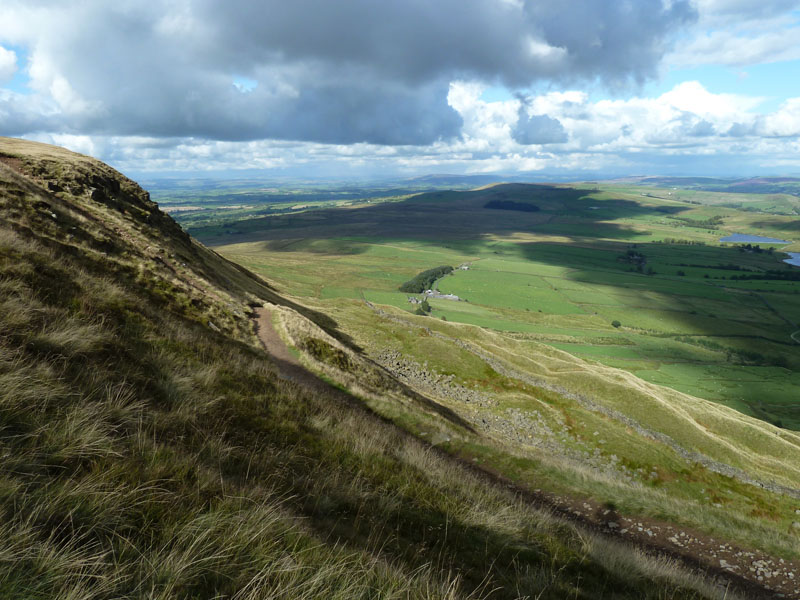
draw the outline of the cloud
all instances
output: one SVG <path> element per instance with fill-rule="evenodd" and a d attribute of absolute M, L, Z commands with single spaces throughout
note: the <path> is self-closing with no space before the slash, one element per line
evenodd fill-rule
<path fill-rule="evenodd" d="M 11 79 L 17 71 L 17 60 L 16 53 L 1 46 L 0 47 L 0 84 L 1 84 Z"/>
<path fill-rule="evenodd" d="M 451 83 L 447 100 L 463 121 L 462 137 L 425 146 L 269 141 L 230 142 L 190 138 L 58 136 L 48 140 L 106 156 L 125 171 L 258 168 L 278 173 L 297 173 L 297 168 L 321 176 L 450 172 L 527 171 L 552 174 L 598 171 L 614 174 L 629 172 L 680 173 L 732 174 L 758 171 L 760 167 L 775 170 L 777 165 L 800 165 L 796 157 L 800 148 L 800 99 L 790 100 L 769 115 L 758 114 L 759 98 L 712 93 L 697 82 L 686 82 L 659 96 L 593 101 L 581 91 L 552 92 L 491 103 L 481 100 L 484 87 L 472 82 Z M 519 135 L 520 122 L 530 127 L 530 141 Z M 546 134 L 559 143 L 543 144 Z"/>
<path fill-rule="evenodd" d="M 695 0 L 699 19 L 684 34 L 684 38 L 666 58 L 668 64 L 678 67 L 691 67 L 710 64 L 736 67 L 800 59 L 800 47 L 796 42 L 800 34 L 800 19 L 797 12 L 800 7 L 800 0 Z"/>
<path fill-rule="evenodd" d="M 681 84 L 659 96 L 594 101 L 583 91 L 551 92 L 491 103 L 481 99 L 485 87 L 473 82 L 453 82 L 446 98 L 463 123 L 462 135 L 452 140 L 441 140 L 425 146 L 358 143 L 349 144 L 269 140 L 225 141 L 187 137 L 43 134 L 30 137 L 104 158 L 125 172 L 140 174 L 150 172 L 264 170 L 276 175 L 335 177 L 348 176 L 414 175 L 423 172 L 528 172 L 548 175 L 590 173 L 620 175 L 631 172 L 729 174 L 786 172 L 800 167 L 800 98 L 790 99 L 770 114 L 759 114 L 759 98 L 713 93 L 695 81 Z M 518 134 L 521 121 L 530 126 L 531 144 Z M 545 132 L 559 139 L 558 143 L 543 144 Z M 31 115 L 48 110 L 47 105 L 31 109 Z M 19 111 L 14 118 L 31 118 Z"/>
<path fill-rule="evenodd" d="M 518 120 L 512 132 L 513 139 L 520 144 L 525 145 L 540 145 L 566 142 L 568 138 L 567 133 L 560 121 L 545 115 L 529 115 L 527 109 L 524 104 L 519 108 Z"/>
<path fill-rule="evenodd" d="M 682 83 L 656 97 L 633 97 L 628 99 L 591 101 L 586 93 L 576 91 L 553 92 L 521 98 L 521 102 L 485 103 L 479 101 L 481 89 L 461 88 L 454 105 L 461 113 L 470 136 L 457 146 L 461 150 L 483 151 L 487 146 L 508 155 L 549 156 L 543 163 L 553 165 L 556 159 L 578 156 L 629 156 L 634 152 L 654 154 L 660 152 L 665 156 L 684 154 L 721 155 L 734 153 L 765 152 L 769 144 L 782 151 L 788 146 L 780 141 L 768 142 L 769 138 L 787 138 L 787 142 L 800 135 L 800 99 L 790 99 L 773 113 L 763 115 L 757 112 L 763 99 L 732 94 L 714 94 L 696 81 Z M 490 137 L 481 137 L 479 124 L 485 126 L 492 122 Z"/>
<path fill-rule="evenodd" d="M 253 1 L 171 0 L 66 3 L 51 1 L 5 0 L 0 8 L 0 42 L 7 41 L 29 49 L 29 88 L 58 109 L 30 126 L 30 131 L 74 134 L 195 137 L 223 140 L 281 139 L 344 144 L 357 143 L 425 145 L 460 135 L 462 118 L 446 101 L 452 81 L 471 80 L 521 89 L 542 82 L 564 84 L 598 81 L 616 89 L 652 77 L 675 32 L 696 17 L 689 0 L 608 0 L 574 0 L 567 12 L 559 0 L 436 0 L 338 0 Z M 8 116 L 20 112 L 20 97 L 10 95 L 0 106 L 0 129 L 16 128 Z M 248 81 L 248 93 L 241 93 L 241 81 Z"/>
<path fill-rule="evenodd" d="M 750 136 L 755 134 L 755 128 L 753 123 L 738 122 L 734 122 L 727 130 L 726 135 L 732 137 L 743 137 Z"/>
<path fill-rule="evenodd" d="M 38 131 L 59 131 L 62 125 L 58 113 L 58 108 L 53 101 L 38 97 L 34 98 L 0 88 L 0 135 L 20 137 Z"/>
<path fill-rule="evenodd" d="M 704 119 L 697 121 L 690 126 L 687 132 L 688 135 L 694 137 L 706 137 L 716 135 L 716 129 L 712 123 Z"/>
<path fill-rule="evenodd" d="M 799 8 L 800 4 L 797 0 L 696 0 L 698 11 L 704 21 L 715 21 L 732 20 L 738 22 L 772 18 Z"/>
<path fill-rule="evenodd" d="M 784 137 L 795 137 L 800 136 L 800 98 L 792 98 L 785 101 L 776 112 L 764 116 L 760 118 L 757 126 L 760 134 L 765 136 Z"/>
<path fill-rule="evenodd" d="M 223 5 L 211 0 L 85 0 L 68 3 L 52 0 L 3 0 L 0 4 L 0 134 L 33 137 L 94 154 L 132 171 L 196 169 L 300 169 L 319 174 L 439 171 L 657 171 L 658 156 L 668 168 L 724 168 L 749 161 L 800 166 L 800 99 L 790 99 L 767 115 L 765 98 L 715 93 L 697 81 L 687 81 L 656 97 L 642 97 L 640 83 L 666 67 L 707 64 L 746 65 L 800 57 L 797 0 L 572 0 L 566 9 L 560 0 L 340 0 L 332 3 L 324 0 L 231 0 Z M 2 89 L 2 78 L 24 78 L 23 93 Z M 487 102 L 482 96 L 484 89 L 504 90 L 503 101 Z"/>
<path fill-rule="evenodd" d="M 691 41 L 683 45 L 670 58 L 670 62 L 677 66 L 694 66 L 702 64 L 716 64 L 734 67 L 800 59 L 800 46 L 796 43 L 800 36 L 800 26 L 786 28 L 778 31 L 772 30 L 749 32 L 722 30 L 701 33 Z"/>

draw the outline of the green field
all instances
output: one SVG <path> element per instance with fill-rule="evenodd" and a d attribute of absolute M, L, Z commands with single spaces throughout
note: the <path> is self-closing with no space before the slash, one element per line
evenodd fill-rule
<path fill-rule="evenodd" d="M 688 190 L 647 192 L 636 186 L 530 186 L 510 184 L 469 192 L 437 192 L 415 196 L 401 202 L 379 202 L 357 208 L 331 208 L 194 229 L 190 232 L 228 257 L 266 276 L 284 292 L 324 303 L 353 298 L 352 310 L 365 310 L 362 300 L 412 311 L 409 295 L 397 291 L 400 285 L 422 271 L 440 265 L 470 265 L 437 281 L 439 291 L 459 296 L 463 301 L 433 299 L 431 317 L 529 336 L 580 357 L 629 371 L 646 380 L 719 402 L 786 428 L 800 429 L 800 371 L 800 351 L 789 335 L 800 328 L 800 281 L 784 278 L 798 270 L 782 263 L 783 249 L 797 249 L 798 243 L 754 253 L 716 240 L 734 231 L 793 239 L 797 232 L 796 220 L 784 215 L 732 208 L 730 203 L 747 201 L 748 195 Z M 485 209 L 484 204 L 491 198 L 509 198 L 538 205 L 540 212 Z M 231 226 L 245 231 L 244 236 L 220 234 Z"/>

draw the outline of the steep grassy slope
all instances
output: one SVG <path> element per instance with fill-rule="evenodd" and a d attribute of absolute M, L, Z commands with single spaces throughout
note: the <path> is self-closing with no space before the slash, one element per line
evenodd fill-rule
<path fill-rule="evenodd" d="M 669 564 L 568 524 L 531 507 L 517 495 L 384 422 L 359 406 L 280 379 L 269 356 L 257 345 L 249 307 L 270 299 L 300 320 L 300 315 L 261 281 L 191 240 L 132 182 L 92 159 L 43 145 L 0 138 L 0 570 L 0 598 L 24 598 L 508 598 L 656 598 L 722 597 L 717 588 Z M 305 310 L 330 332 L 334 323 Z"/>

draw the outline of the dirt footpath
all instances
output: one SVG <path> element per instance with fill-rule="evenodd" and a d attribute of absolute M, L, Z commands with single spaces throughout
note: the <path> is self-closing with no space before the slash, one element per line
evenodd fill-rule
<path fill-rule="evenodd" d="M 257 335 L 276 364 L 280 378 L 296 383 L 318 394 L 325 394 L 338 400 L 351 404 L 355 401 L 351 395 L 329 384 L 307 369 L 289 349 L 275 328 L 272 320 L 273 312 L 267 308 L 257 308 L 256 330 Z"/>

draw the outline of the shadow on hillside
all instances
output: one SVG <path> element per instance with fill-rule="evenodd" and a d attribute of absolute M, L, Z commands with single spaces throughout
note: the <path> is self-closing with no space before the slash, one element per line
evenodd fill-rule
<path fill-rule="evenodd" d="M 795 219 L 795 220 L 784 222 L 776 221 L 755 221 L 748 224 L 753 229 L 767 231 L 773 231 L 777 232 L 784 231 L 796 231 L 800 232 L 800 219 Z"/>
<path fill-rule="evenodd" d="M 229 223 L 231 234 L 219 236 L 219 228 L 196 229 L 191 232 L 204 243 L 218 245 L 262 241 L 269 252 L 294 252 L 358 254 L 367 249 L 356 241 L 348 243 L 340 238 L 389 238 L 478 240 L 481 236 L 531 232 L 571 237 L 569 233 L 583 237 L 627 240 L 639 235 L 640 231 L 612 221 L 648 216 L 669 216 L 692 208 L 677 206 L 651 206 L 630 200 L 616 199 L 596 200 L 591 197 L 592 190 L 529 184 L 504 184 L 485 189 L 462 192 L 443 191 L 419 194 L 401 202 L 389 202 L 350 209 L 334 208 Z M 484 208 L 492 200 L 509 200 L 536 205 L 540 210 L 536 212 Z M 323 240 L 338 240 L 334 247 Z"/>
<path fill-rule="evenodd" d="M 408 566 L 412 570 L 426 568 L 432 556 L 451 569 L 453 560 L 458 557 L 464 570 L 464 582 L 476 590 L 487 584 L 485 573 L 515 572 L 520 561 L 528 563 L 556 560 L 549 549 L 540 545 L 521 543 L 515 538 L 481 524 L 465 522 L 428 503 L 371 501 L 366 505 L 351 502 L 345 497 L 339 497 L 337 502 L 330 502 L 330 496 L 320 498 L 318 488 L 295 487 L 287 490 L 286 495 L 308 518 L 312 526 L 325 533 L 330 539 L 346 542 L 354 547 L 371 549 L 376 536 L 381 537 L 380 555 Z M 755 597 L 761 597 L 762 589 L 755 583 L 707 562 L 691 552 L 665 546 L 642 535 L 632 537 L 608 525 L 623 520 L 617 512 L 593 501 L 594 510 L 586 513 L 576 510 L 574 505 L 550 494 L 521 487 L 489 466 L 477 464 L 470 455 L 457 454 L 399 428 L 392 428 L 399 442 L 407 449 L 406 440 L 420 445 L 425 451 L 485 483 L 512 494 L 514 498 L 555 518 L 574 525 L 597 536 L 600 544 L 613 543 L 631 544 L 643 552 L 664 555 L 688 567 L 726 578 Z M 319 398 L 353 408 L 383 423 L 394 426 L 395 422 L 375 412 L 350 394 L 319 379 L 307 380 L 303 367 L 273 358 L 283 378 L 299 385 Z M 582 564 L 570 566 L 574 576 L 591 590 L 602 583 L 592 579 L 602 577 L 602 572 Z M 439 487 L 423 488 L 411 470 L 397 473 L 405 481 L 415 481 L 416 493 L 440 493 Z M 517 597 L 516 589 L 498 585 L 499 597 Z M 455 422 L 445 413 L 446 418 L 475 432 L 455 414 Z M 621 591 L 627 583 L 622 578 L 612 583 Z M 426 482 L 435 468 L 419 474 Z M 296 482 L 304 484 L 304 479 L 298 478 Z M 583 509 L 588 506 L 583 498 Z"/>

